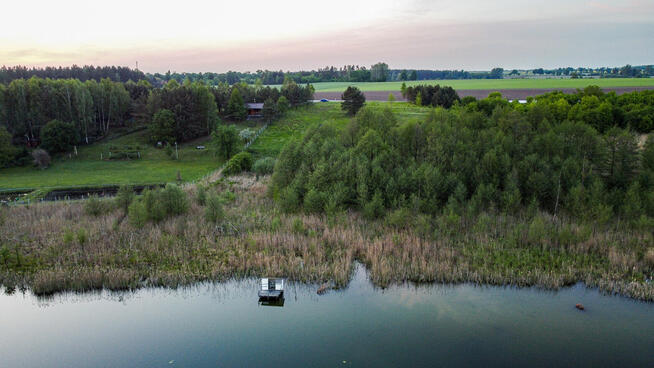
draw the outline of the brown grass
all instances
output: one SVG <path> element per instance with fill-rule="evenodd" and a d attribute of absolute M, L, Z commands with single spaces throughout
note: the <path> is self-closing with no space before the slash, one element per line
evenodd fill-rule
<path fill-rule="evenodd" d="M 644 280 L 652 277 L 654 269 L 654 251 L 651 233 L 615 228 L 591 228 L 540 215 L 547 232 L 535 241 L 527 220 L 499 214 L 483 215 L 475 219 L 463 219 L 452 229 L 438 219 L 428 219 L 426 226 L 393 229 L 381 221 L 369 221 L 353 211 L 327 216 L 282 213 L 266 195 L 267 178 L 258 180 L 250 176 L 238 176 L 213 186 L 210 191 L 233 191 L 238 199 L 225 205 L 226 220 L 217 226 L 204 221 L 204 208 L 193 202 L 188 214 L 157 223 L 149 223 L 141 229 L 132 228 L 118 209 L 96 218 L 85 215 L 82 202 L 62 202 L 5 208 L 0 225 L 0 245 L 11 251 L 7 259 L 0 259 L 0 284 L 28 287 L 40 295 L 64 291 L 84 291 L 104 288 L 114 290 L 154 286 L 174 287 L 200 281 L 268 275 L 285 276 L 297 281 L 327 283 L 340 287 L 347 285 L 356 259 L 366 265 L 375 284 L 381 286 L 403 281 L 424 282 L 503 284 L 557 288 L 579 282 L 642 300 L 654 300 L 654 284 Z M 88 238 L 83 244 L 67 234 L 76 234 L 83 228 Z M 193 196 L 196 188 L 188 186 L 184 189 Z M 15 252 L 22 263 L 18 267 Z"/>

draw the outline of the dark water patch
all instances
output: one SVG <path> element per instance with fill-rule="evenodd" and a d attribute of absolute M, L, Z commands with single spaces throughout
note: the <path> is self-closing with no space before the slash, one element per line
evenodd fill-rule
<path fill-rule="evenodd" d="M 319 285 L 288 284 L 284 306 L 264 306 L 257 301 L 258 279 L 201 284 L 181 289 L 143 289 L 135 292 L 76 294 L 62 294 L 42 300 L 22 293 L 0 296 L 0 355 L 4 366 L 37 367 L 43 366 L 66 367 L 126 366 L 235 367 L 333 367 L 337 366 L 426 367 L 442 366 L 487 367 L 527 366 L 534 367 L 589 367 L 654 366 L 654 305 L 614 296 L 607 296 L 579 285 L 554 292 L 528 288 L 433 285 L 398 285 L 383 289 L 372 287 L 362 266 L 358 266 L 352 281 L 344 290 L 331 290 L 320 296 L 315 293 Z M 588 308 L 583 312 L 574 309 L 575 303 L 582 303 Z"/>

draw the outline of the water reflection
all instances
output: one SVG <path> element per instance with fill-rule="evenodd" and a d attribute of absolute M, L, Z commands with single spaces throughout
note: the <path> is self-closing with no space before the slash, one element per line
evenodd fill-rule
<path fill-rule="evenodd" d="M 358 267 L 347 289 L 331 290 L 321 297 L 315 293 L 319 285 L 289 283 L 285 291 L 286 299 L 279 305 L 258 302 L 258 279 L 199 284 L 177 289 L 149 289 L 119 293 L 101 292 L 82 294 L 66 293 L 47 298 L 36 298 L 28 293 L 17 291 L 12 295 L 0 294 L 0 367 L 52 367 L 141 366 L 238 367 L 249 366 L 295 367 L 372 366 L 491 366 L 654 366 L 652 351 L 654 344 L 654 305 L 617 297 L 609 297 L 578 285 L 558 292 L 502 287 L 479 287 L 468 285 L 399 285 L 381 289 L 372 287 L 363 268 Z M 587 306 L 584 312 L 574 309 L 576 302 Z"/>

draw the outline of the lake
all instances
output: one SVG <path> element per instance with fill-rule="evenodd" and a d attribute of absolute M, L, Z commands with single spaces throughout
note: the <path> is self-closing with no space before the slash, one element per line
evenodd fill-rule
<path fill-rule="evenodd" d="M 288 284 L 284 306 L 262 306 L 257 301 L 257 279 L 203 284 L 177 290 L 149 289 L 120 293 L 61 294 L 48 299 L 39 299 L 29 294 L 0 295 L 0 367 L 298 367 L 436 367 L 440 366 L 489 367 L 525 366 L 536 367 L 598 366 L 654 367 L 654 305 L 614 296 L 607 296 L 581 285 L 554 292 L 530 288 L 484 287 L 469 285 L 401 285 L 382 290 L 371 285 L 362 266 L 358 266 L 347 289 L 316 295 L 317 285 Z M 575 303 L 583 303 L 586 311 L 575 310 Z"/>

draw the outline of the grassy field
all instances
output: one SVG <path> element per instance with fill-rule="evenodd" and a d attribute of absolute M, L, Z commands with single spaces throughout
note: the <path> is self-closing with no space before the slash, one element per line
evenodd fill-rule
<path fill-rule="evenodd" d="M 196 145 L 206 145 L 209 138 L 205 137 L 178 146 L 179 160 L 172 160 L 163 149 L 157 149 L 147 142 L 147 130 L 144 130 L 104 142 L 80 147 L 77 156 L 70 157 L 67 155 L 54 157 L 51 166 L 43 171 L 32 166 L 0 169 L 0 190 L 17 189 L 33 189 L 118 184 L 156 184 L 176 181 L 178 171 L 183 181 L 193 181 L 220 167 L 222 161 L 208 150 L 197 150 Z M 101 160 L 101 156 L 107 158 L 109 144 L 118 146 L 125 145 L 139 145 L 142 159 L 118 160 Z"/>
<path fill-rule="evenodd" d="M 270 125 L 268 128 L 248 150 L 254 152 L 256 158 L 269 156 L 276 157 L 290 139 L 301 137 L 308 127 L 317 124 L 329 122 L 333 122 L 338 126 L 345 126 L 350 119 L 341 109 L 340 103 L 329 102 L 327 103 L 317 103 L 297 108 L 291 111 L 284 117 Z M 375 109 L 390 108 L 396 115 L 400 119 L 404 119 L 419 118 L 424 116 L 430 111 L 430 107 L 419 107 L 403 102 L 396 102 L 391 104 L 379 102 L 368 102 L 367 106 Z"/>
<path fill-rule="evenodd" d="M 421 84 L 437 84 L 449 86 L 459 90 L 516 89 L 541 89 L 564 88 L 583 88 L 589 85 L 596 85 L 604 88 L 613 87 L 654 87 L 654 78 L 609 78 L 605 79 L 508 79 L 496 80 L 486 79 L 464 80 L 432 80 L 410 81 L 406 82 L 407 86 L 411 86 Z M 363 91 L 399 91 L 402 83 L 397 81 L 391 82 L 323 82 L 313 84 L 316 92 L 341 92 L 351 85 L 356 86 Z"/>

